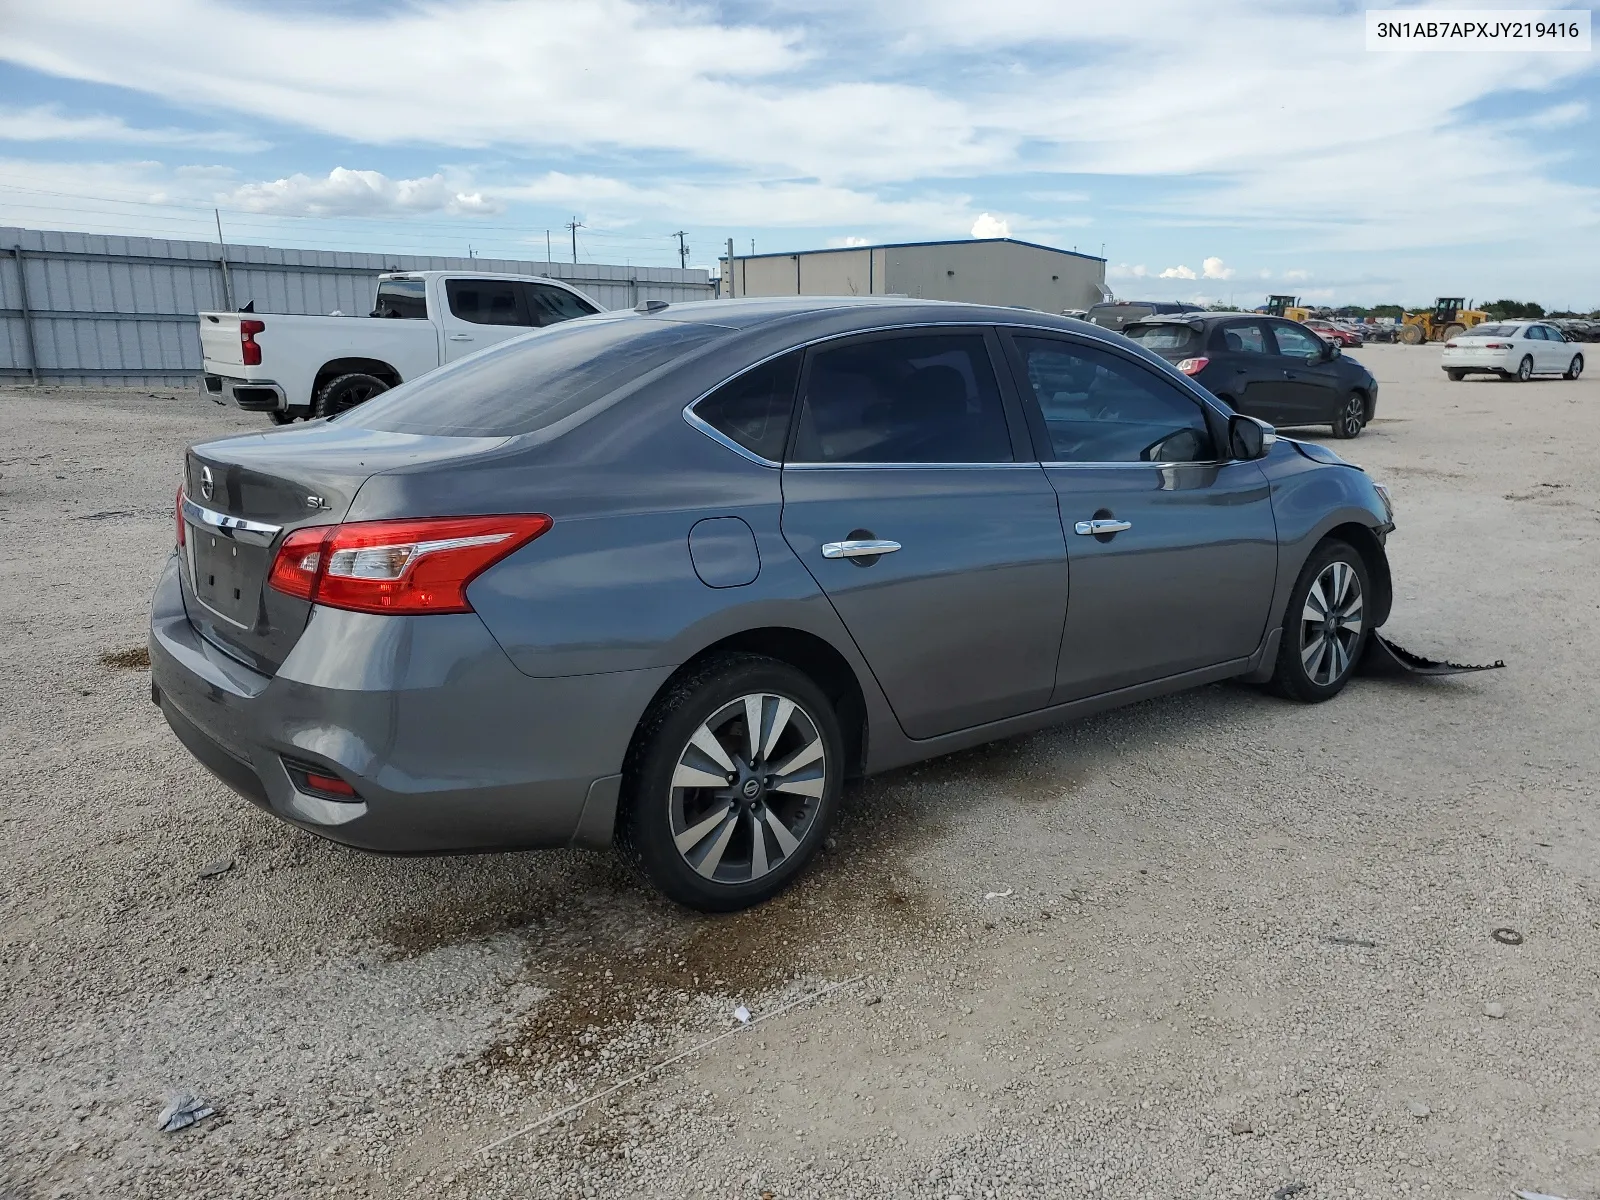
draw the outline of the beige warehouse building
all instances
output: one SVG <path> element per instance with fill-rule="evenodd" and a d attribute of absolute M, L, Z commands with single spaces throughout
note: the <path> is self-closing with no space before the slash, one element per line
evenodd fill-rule
<path fill-rule="evenodd" d="M 908 243 L 723 258 L 721 293 L 724 297 L 802 295 L 903 295 L 908 297 L 1024 307 L 1052 313 L 1084 309 L 1106 298 L 1104 258 L 1007 238 Z"/>

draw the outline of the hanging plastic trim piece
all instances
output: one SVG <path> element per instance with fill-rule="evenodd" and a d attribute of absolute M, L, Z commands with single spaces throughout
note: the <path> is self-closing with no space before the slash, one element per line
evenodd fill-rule
<path fill-rule="evenodd" d="M 1374 631 L 1368 642 L 1359 669 L 1362 675 L 1395 677 L 1416 676 L 1438 676 L 1477 672 L 1504 668 L 1506 664 L 1501 659 L 1486 665 L 1471 665 L 1433 660 L 1406 650 Z"/>

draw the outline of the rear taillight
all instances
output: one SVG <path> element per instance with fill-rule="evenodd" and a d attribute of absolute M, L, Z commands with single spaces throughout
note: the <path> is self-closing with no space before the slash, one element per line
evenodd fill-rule
<path fill-rule="evenodd" d="M 1486 344 L 1484 348 L 1491 349 L 1509 349 L 1513 348 L 1513 343 L 1492 342 Z"/>
<path fill-rule="evenodd" d="M 1176 363 L 1176 368 L 1185 374 L 1192 376 L 1197 375 L 1209 365 L 1209 358 L 1202 356 L 1183 359 Z"/>
<path fill-rule="evenodd" d="M 186 525 L 183 510 L 184 493 L 181 485 L 176 494 L 175 508 L 176 512 L 176 546 L 183 547 L 186 543 Z"/>
<path fill-rule="evenodd" d="M 389 520 L 353 523 L 297 530 L 283 541 L 269 575 L 269 585 L 278 591 L 328 607 L 371 613 L 461 613 L 473 611 L 464 593 L 469 583 L 486 569 L 546 532 L 553 522 L 546 514 Z"/>
<path fill-rule="evenodd" d="M 247 319 L 241 320 L 239 326 L 241 343 L 242 361 L 246 366 L 260 365 L 262 361 L 261 347 L 254 340 L 256 334 L 264 332 L 265 326 L 263 321 Z"/>

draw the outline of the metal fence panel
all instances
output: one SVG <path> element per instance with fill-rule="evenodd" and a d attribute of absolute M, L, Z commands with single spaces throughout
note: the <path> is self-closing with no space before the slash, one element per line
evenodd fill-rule
<path fill-rule="evenodd" d="M 197 313 L 226 308 L 221 248 L 213 243 L 0 227 L 0 378 L 37 378 L 43 382 L 178 385 L 190 382 L 201 368 Z M 257 311 L 292 314 L 365 313 L 371 304 L 375 276 L 385 271 L 462 270 L 544 275 L 572 283 L 608 309 L 631 307 L 648 298 L 684 302 L 711 299 L 714 290 L 705 271 L 672 268 L 347 252 L 256 246 L 226 247 L 227 270 L 235 308 L 253 300 Z"/>

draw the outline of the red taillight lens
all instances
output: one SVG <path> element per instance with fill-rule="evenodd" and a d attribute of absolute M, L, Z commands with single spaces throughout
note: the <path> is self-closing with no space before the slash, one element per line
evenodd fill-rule
<path fill-rule="evenodd" d="M 316 765 L 286 757 L 282 761 L 291 781 L 299 791 L 342 801 L 359 801 L 361 797 L 355 787 L 343 779 Z"/>
<path fill-rule="evenodd" d="M 1209 363 L 1209 358 L 1202 356 L 1183 359 L 1176 364 L 1177 369 L 1187 375 L 1193 376 L 1199 374 Z"/>
<path fill-rule="evenodd" d="M 263 321 L 246 319 L 240 322 L 240 330 L 242 361 L 244 365 L 260 365 L 262 361 L 262 349 L 254 340 L 255 335 L 264 332 L 265 326 Z"/>
<path fill-rule="evenodd" d="M 1512 343 L 1491 342 L 1486 344 L 1485 348 L 1492 349 L 1508 349 L 1513 348 Z"/>
<path fill-rule="evenodd" d="M 177 489 L 175 505 L 176 515 L 176 546 L 183 547 L 186 543 L 186 525 L 183 512 L 184 491 L 181 486 Z"/>
<path fill-rule="evenodd" d="M 295 531 L 282 543 L 268 580 L 276 590 L 329 607 L 369 613 L 460 613 L 472 611 L 464 592 L 481 572 L 546 532 L 554 522 L 545 514 L 511 515 L 361 522 Z"/>

